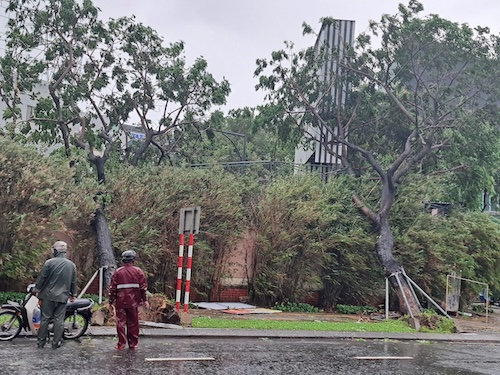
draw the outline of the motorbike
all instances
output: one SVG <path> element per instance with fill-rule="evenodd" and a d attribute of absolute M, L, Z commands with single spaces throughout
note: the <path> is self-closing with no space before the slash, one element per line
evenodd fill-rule
<path fill-rule="evenodd" d="M 0 313 L 0 341 L 6 341 L 11 340 L 18 336 L 23 329 L 28 333 L 36 336 L 39 326 L 39 321 L 34 323 L 33 315 L 40 301 L 35 294 L 34 284 L 30 284 L 27 289 L 28 293 L 21 303 L 9 301 L 1 306 Z M 76 339 L 82 336 L 86 331 L 90 323 L 92 315 L 93 300 L 89 298 L 78 298 L 73 301 L 68 301 L 65 313 L 63 339 Z M 48 331 L 53 334 L 53 323 L 49 322 Z"/>

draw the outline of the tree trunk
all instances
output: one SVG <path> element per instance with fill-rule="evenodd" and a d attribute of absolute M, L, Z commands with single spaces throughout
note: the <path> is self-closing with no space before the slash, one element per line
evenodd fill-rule
<path fill-rule="evenodd" d="M 96 167 L 98 182 L 100 184 L 104 184 L 106 183 L 105 170 L 105 164 L 107 159 L 103 157 L 96 157 L 95 159 L 90 161 L 96 166 Z"/>
<path fill-rule="evenodd" d="M 404 271 L 403 268 L 395 258 L 392 251 L 393 249 L 393 235 L 387 217 L 380 218 L 380 234 L 376 244 L 376 249 L 378 257 L 384 268 L 386 277 L 388 277 L 398 299 L 401 312 L 416 315 L 420 315 L 422 308 L 418 300 L 412 291 L 412 289 L 404 275 Z"/>
<path fill-rule="evenodd" d="M 152 142 L 153 138 L 153 133 L 152 135 L 151 131 L 146 131 L 146 135 L 143 142 L 135 152 L 130 163 L 133 166 L 137 166 L 141 157 L 146 151 L 149 146 Z"/>
<path fill-rule="evenodd" d="M 97 242 L 97 249 L 100 267 L 107 267 L 104 271 L 103 284 L 103 288 L 106 292 L 109 288 L 112 274 L 116 268 L 116 261 L 113 253 L 110 229 L 102 207 L 100 207 L 95 211 L 94 226 L 96 232 Z"/>
<path fill-rule="evenodd" d="M 339 297 L 341 293 L 344 288 L 345 284 L 338 285 L 327 279 L 323 279 L 323 285 L 324 283 L 323 289 L 320 296 L 320 307 L 326 312 L 332 312 L 335 308 Z"/>

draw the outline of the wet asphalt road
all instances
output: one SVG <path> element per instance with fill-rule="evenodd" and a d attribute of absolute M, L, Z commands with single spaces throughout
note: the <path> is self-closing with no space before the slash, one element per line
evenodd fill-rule
<path fill-rule="evenodd" d="M 115 338 L 85 338 L 81 342 L 67 341 L 62 348 L 55 350 L 49 348 L 37 349 L 35 338 L 18 338 L 10 342 L 0 342 L 0 373 L 36 375 L 45 374 L 172 374 L 180 375 L 219 374 L 243 374 L 384 374 L 500 374 L 500 344 L 482 343 L 436 343 L 412 341 L 403 342 L 379 340 L 273 339 L 231 339 L 147 338 L 141 337 L 138 350 L 132 351 L 128 349 L 121 351 L 114 350 Z M 181 357 L 193 360 L 166 361 L 160 359 Z M 194 360 L 210 356 L 213 360 Z M 405 359 L 397 359 L 393 357 L 412 357 Z M 391 359 L 380 359 L 380 357 L 391 357 Z M 378 359 L 358 358 L 373 357 Z"/>

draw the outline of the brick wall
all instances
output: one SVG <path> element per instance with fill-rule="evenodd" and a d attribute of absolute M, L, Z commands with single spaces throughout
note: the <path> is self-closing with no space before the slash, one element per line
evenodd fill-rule
<path fill-rule="evenodd" d="M 248 289 L 246 288 L 224 288 L 221 292 L 220 301 L 223 302 L 238 302 L 247 301 L 248 299 Z"/>
<path fill-rule="evenodd" d="M 248 295 L 248 289 L 245 287 L 240 287 L 236 286 L 234 287 L 223 287 L 221 291 L 220 297 L 215 301 L 208 301 L 211 302 L 247 302 L 249 298 Z M 320 292 L 311 292 L 304 298 L 302 302 L 318 307 L 320 299 Z M 207 302 L 208 300 L 205 296 L 197 294 L 196 291 L 190 291 L 190 302 Z M 182 295 L 181 302 L 185 301 L 184 300 Z"/>
<path fill-rule="evenodd" d="M 86 294 L 90 294 L 97 295 L 99 294 L 99 276 L 96 276 L 96 277 L 87 289 Z"/>
<path fill-rule="evenodd" d="M 310 305 L 318 307 L 319 306 L 320 296 L 320 292 L 311 292 L 305 297 L 304 302 Z"/>
<path fill-rule="evenodd" d="M 220 297 L 216 300 L 208 302 L 239 302 L 248 300 L 248 290 L 245 286 L 244 288 L 240 287 L 223 287 L 221 290 Z M 190 302 L 207 302 L 208 300 L 206 296 L 200 295 L 194 291 L 190 291 Z M 184 297 L 182 294 L 181 303 Z"/>

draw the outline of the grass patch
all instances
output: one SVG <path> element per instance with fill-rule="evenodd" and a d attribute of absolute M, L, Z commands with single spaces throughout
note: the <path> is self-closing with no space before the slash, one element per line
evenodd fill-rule
<path fill-rule="evenodd" d="M 333 322 L 311 321 L 290 321 L 274 320 L 252 319 L 227 319 L 204 317 L 196 317 L 192 319 L 192 328 L 218 328 L 241 329 L 274 330 L 295 330 L 324 331 L 355 332 L 390 332 L 415 333 L 416 331 L 410 327 L 404 321 L 394 320 L 379 322 Z"/>

